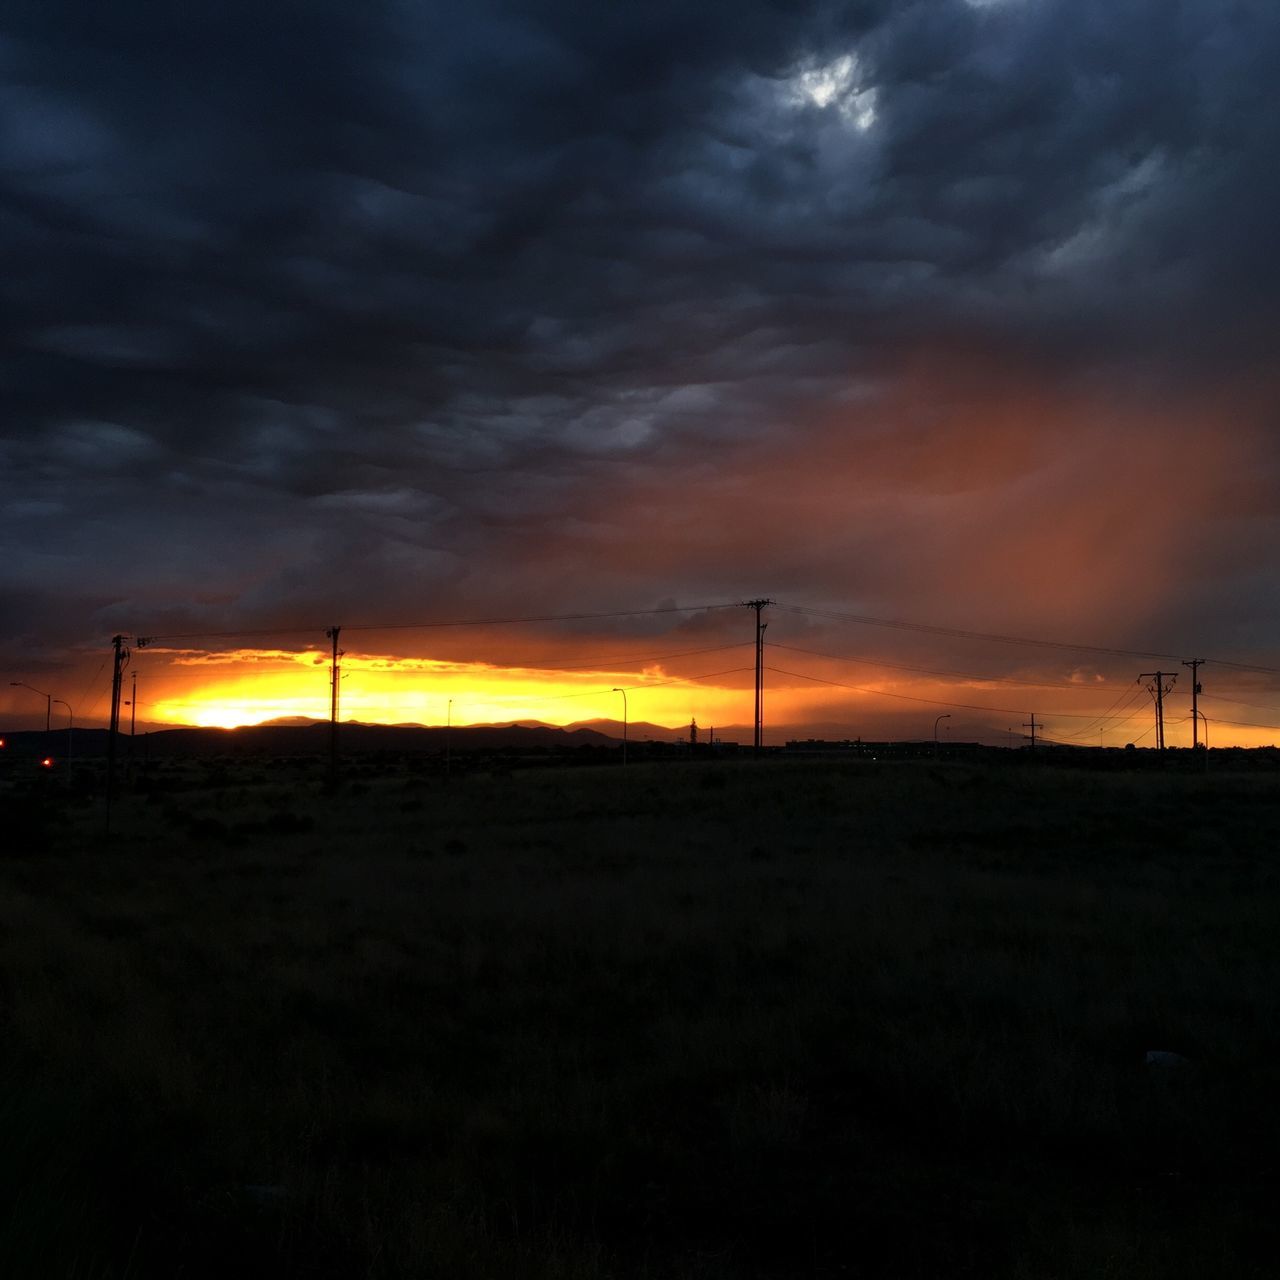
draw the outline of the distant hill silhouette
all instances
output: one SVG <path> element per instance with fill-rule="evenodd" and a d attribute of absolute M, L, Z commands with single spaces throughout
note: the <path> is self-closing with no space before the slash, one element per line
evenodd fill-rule
<path fill-rule="evenodd" d="M 633 741 L 642 741 L 646 739 L 665 742 L 688 741 L 688 724 L 672 727 L 641 721 L 632 721 L 627 724 L 627 737 Z M 736 741 L 749 743 L 754 736 L 751 726 L 698 724 L 699 742 L 706 741 L 708 732 L 713 729 L 717 740 L 727 742 Z M 582 728 L 594 730 L 621 739 L 623 731 L 622 721 L 598 718 L 575 722 L 565 727 L 571 730 Z"/>
<path fill-rule="evenodd" d="M 587 728 L 568 729 L 520 724 L 444 727 L 369 725 L 352 722 L 339 725 L 340 746 L 343 754 L 378 751 L 443 751 L 447 744 L 455 752 L 489 749 L 571 749 L 579 747 L 614 747 L 622 740 Z M 292 721 L 230 729 L 189 727 L 160 730 L 135 736 L 133 754 L 159 758 L 223 755 L 310 755 L 328 750 L 328 721 Z M 66 752 L 66 730 L 4 733 L 8 751 L 26 753 L 47 752 L 60 760 Z M 72 736 L 72 753 L 75 758 L 100 758 L 106 755 L 108 734 L 105 729 L 74 729 Z M 122 756 L 130 750 L 129 736 L 123 734 L 116 749 Z"/>

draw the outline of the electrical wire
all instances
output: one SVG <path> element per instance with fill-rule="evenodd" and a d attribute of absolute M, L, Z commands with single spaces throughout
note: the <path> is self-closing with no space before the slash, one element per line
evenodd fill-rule
<path fill-rule="evenodd" d="M 551 695 L 539 701 L 549 701 L 600 695 L 625 689 L 626 693 L 641 692 L 651 689 L 698 680 L 710 679 L 725 675 L 754 672 L 754 665 L 713 672 L 680 677 L 630 686 L 619 686 L 615 689 L 595 689 L 560 695 Z"/>
<path fill-rule="evenodd" d="M 1270 724 L 1261 724 L 1250 722 L 1239 722 L 1225 719 L 1218 717 L 1208 718 L 1208 723 L 1212 725 L 1228 725 L 1234 727 L 1247 727 L 1280 731 L 1280 725 Z"/>
<path fill-rule="evenodd" d="M 935 669 L 875 659 L 829 654 L 770 641 L 769 648 L 795 652 L 835 661 L 874 666 L 985 683 L 995 682 L 1035 688 L 1049 688 L 1082 691 L 1104 687 L 1096 684 L 1092 686 L 1059 681 L 1055 682 L 1032 681 L 994 675 L 986 676 L 968 673 Z"/>
<path fill-rule="evenodd" d="M 1107 724 L 1106 722 L 1119 716 L 1121 712 L 1137 704 L 1145 690 L 1131 688 L 1122 693 L 1104 713 L 1072 734 L 1065 734 L 1066 737 L 1079 737 L 1091 732 L 1095 727 L 1104 730 L 1114 728 L 1132 718 L 1136 711 L 1117 724 Z"/>
<path fill-rule="evenodd" d="M 657 654 L 602 657 L 594 661 L 578 661 L 573 664 L 556 664 L 539 659 L 526 659 L 510 662 L 500 662 L 488 659 L 459 663 L 444 659 L 425 659 L 448 665 L 492 667 L 507 670 L 553 671 L 568 673 L 598 671 L 630 664 L 665 661 L 671 659 L 754 647 L 754 642 L 746 641 L 727 645 L 709 646 Z M 225 663 L 217 662 L 170 663 L 170 677 L 207 678 L 209 669 L 232 664 L 237 658 L 232 652 Z M 347 666 L 354 670 L 397 676 L 429 676 L 441 674 L 430 669 L 417 667 L 362 667 L 349 660 Z M 287 665 L 298 665 L 294 660 L 298 655 L 323 656 L 319 650 L 302 650 L 291 653 L 281 653 L 277 661 Z M 149 649 L 149 655 L 162 656 L 170 652 L 188 653 L 192 650 L 167 650 L 163 649 Z M 216 651 L 202 651 L 209 656 L 216 656 Z M 316 665 L 327 665 L 328 657 Z M 175 666 L 186 670 L 174 671 Z"/>
<path fill-rule="evenodd" d="M 1030 714 L 1025 709 L 1012 709 L 934 699 L 923 698 L 859 686 L 769 666 L 765 669 L 775 674 L 812 681 L 812 682 L 876 696 L 887 697 L 932 705 L 940 705 L 991 712 L 991 711 L 1017 715 Z"/>
<path fill-rule="evenodd" d="M 874 626 L 990 643 L 1101 654 L 1116 657 L 1181 661 L 1181 655 L 1161 653 L 967 630 L 814 608 L 776 603 L 775 607 L 785 612 L 860 625 Z M 1205 662 L 1241 671 L 1280 674 L 1280 668 L 1249 664 L 1208 657 Z"/>
<path fill-rule="evenodd" d="M 690 649 L 655 655 L 632 655 L 619 657 L 603 658 L 593 662 L 578 661 L 571 665 L 549 663 L 539 659 L 527 659 L 506 663 L 484 659 L 481 665 L 508 670 L 550 671 L 566 673 L 590 672 L 630 664 L 665 661 L 671 659 L 754 647 L 754 642 L 748 641 L 733 644 Z M 390 674 L 423 674 L 413 670 L 400 671 L 385 669 Z M 364 668 L 364 670 L 378 670 L 375 668 Z"/>
<path fill-rule="evenodd" d="M 980 632 L 929 624 L 879 618 L 800 606 L 777 604 L 776 607 L 786 612 L 842 622 L 994 643 L 1102 654 L 1110 656 L 1179 661 L 1179 655 L 1143 651 Z"/>
<path fill-rule="evenodd" d="M 988 705 L 972 704 L 893 693 L 885 690 L 854 685 L 773 667 L 765 668 L 775 673 L 879 697 L 893 698 L 931 705 L 938 705 L 1015 715 L 1030 715 L 1030 710 L 995 707 Z M 1086 719 L 1090 717 L 1083 713 L 1049 712 L 1049 719 Z"/>
<path fill-rule="evenodd" d="M 667 606 L 653 609 L 550 615 L 536 615 L 430 621 L 407 623 L 361 623 L 341 625 L 340 631 L 421 630 L 597 620 L 711 611 L 742 607 L 736 601 L 684 606 Z M 333 628 L 314 626 L 215 632 L 175 633 L 139 636 L 138 643 L 146 647 L 160 640 L 218 639 L 265 636 L 321 634 Z"/>
<path fill-rule="evenodd" d="M 90 693 L 104 670 L 108 659 L 104 657 L 99 665 L 97 669 L 86 684 L 77 705 L 83 706 L 88 698 Z"/>
<path fill-rule="evenodd" d="M 1253 709 L 1280 714 L 1280 708 L 1273 706 L 1252 703 L 1224 696 L 1220 694 L 1203 692 L 1198 695 L 1199 699 L 1224 702 Z"/>

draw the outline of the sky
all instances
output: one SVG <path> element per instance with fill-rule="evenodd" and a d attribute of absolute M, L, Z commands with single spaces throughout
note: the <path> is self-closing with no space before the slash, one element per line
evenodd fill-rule
<path fill-rule="evenodd" d="M 1187 659 L 1198 658 L 1212 745 L 1280 741 L 1280 516 L 1278 298 L 1280 8 L 1263 0 L 837 0 L 588 6 L 556 0 L 457 5 L 226 0 L 210 6 L 12 0 L 0 18 L 0 525 L 0 715 L 8 728 L 43 724 L 47 692 L 88 725 L 106 718 L 110 636 L 170 637 L 133 650 L 142 723 L 231 723 L 328 713 L 327 627 L 342 625 L 344 717 L 421 723 L 619 718 L 620 686 L 637 721 L 751 726 L 753 614 L 735 602 L 768 597 L 766 736 L 930 736 L 1009 742 L 1033 710 L 1065 741 L 1152 742 L 1143 671 L 1175 670 L 1168 741 L 1190 741 Z M 418 623 L 569 617 L 569 621 L 418 627 Z"/>

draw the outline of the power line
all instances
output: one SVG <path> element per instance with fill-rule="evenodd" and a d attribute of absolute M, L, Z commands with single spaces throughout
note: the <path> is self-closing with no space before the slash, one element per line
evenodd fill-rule
<path fill-rule="evenodd" d="M 1103 714 L 1073 733 L 1063 735 L 1069 737 L 1078 737 L 1090 732 L 1096 727 L 1102 730 L 1117 728 L 1140 713 L 1136 710 L 1120 719 L 1121 712 L 1143 701 L 1143 690 L 1129 689 L 1122 693 Z M 1116 723 L 1107 724 L 1108 720 Z"/>
<path fill-rule="evenodd" d="M 1270 674 L 1280 674 L 1280 668 L 1271 667 L 1263 665 L 1245 664 L 1218 658 L 1204 660 L 1213 662 L 1215 666 L 1221 666 L 1241 671 Z"/>
<path fill-rule="evenodd" d="M 1123 711 L 1134 706 L 1141 696 L 1131 691 L 1118 697 L 1105 712 L 1098 716 L 1091 722 L 1081 727 L 1073 733 L 1065 735 L 1070 737 L 1083 736 L 1092 731 L 1095 727 L 1104 730 L 1109 727 L 1114 727 L 1107 721 L 1118 721 Z"/>
<path fill-rule="evenodd" d="M 879 618 L 804 607 L 779 604 L 778 608 L 791 613 L 825 618 L 836 621 L 985 642 L 1103 654 L 1116 657 L 1138 657 L 1176 660 L 1178 655 L 1149 652 L 973 631 L 929 624 Z"/>
<path fill-rule="evenodd" d="M 1280 725 L 1268 724 L 1259 724 L 1251 722 L 1239 722 L 1227 720 L 1218 717 L 1214 717 L 1209 720 L 1209 724 L 1222 725 L 1228 725 L 1234 727 L 1248 727 L 1280 731 Z"/>
<path fill-rule="evenodd" d="M 669 606 L 652 609 L 552 615 L 536 615 L 427 621 L 408 623 L 371 623 L 343 624 L 342 631 L 419 630 L 597 620 L 709 611 L 736 608 L 737 604 L 715 603 L 684 606 Z M 327 627 L 286 627 L 231 631 L 158 634 L 138 637 L 139 645 L 149 645 L 161 640 L 217 639 L 314 634 L 326 632 Z"/>
<path fill-rule="evenodd" d="M 1254 709 L 1280 714 L 1280 708 L 1273 706 L 1252 703 L 1224 696 L 1215 692 L 1202 692 L 1199 696 L 1203 699 L 1208 699 L 1212 701 L 1221 701 Z"/>
<path fill-rule="evenodd" d="M 104 670 L 108 659 L 104 656 L 97 669 L 86 684 L 77 705 L 83 707 L 88 697 Z M 92 714 L 101 698 L 101 693 L 88 714 Z"/>
<path fill-rule="evenodd" d="M 1096 684 L 1092 686 L 1061 681 L 1057 682 L 1027 681 L 1020 678 L 940 670 L 876 659 L 829 654 L 789 645 L 773 642 L 771 648 L 800 653 L 829 660 L 859 664 L 980 682 L 995 682 L 1035 688 L 1050 688 L 1077 691 L 1086 691 L 1107 686 Z"/>
<path fill-rule="evenodd" d="M 995 707 L 987 705 L 968 704 L 937 699 L 923 698 L 864 687 L 773 667 L 766 668 L 776 674 L 807 680 L 821 684 L 876 696 L 887 697 L 931 705 L 941 705 L 983 711 L 992 711 L 1018 715 L 1027 714 L 1026 710 Z"/>
<path fill-rule="evenodd" d="M 749 647 L 751 642 L 737 642 L 732 644 L 697 648 L 652 655 L 631 655 L 616 657 L 606 657 L 593 661 L 580 659 L 571 665 L 550 663 L 540 659 L 527 659 L 510 662 L 498 662 L 487 659 L 465 665 L 483 665 L 509 670 L 551 671 L 567 673 L 588 672 L 600 669 L 616 668 L 629 663 L 657 662 L 682 657 L 729 651 Z M 437 673 L 415 669 L 399 670 L 392 668 L 362 668 L 362 670 L 383 670 L 393 675 L 433 674 Z M 432 661 L 448 662 L 441 659 L 428 659 Z"/>
<path fill-rule="evenodd" d="M 627 692 L 638 692 L 698 680 L 704 680 L 726 675 L 744 673 L 750 671 L 754 671 L 754 667 L 748 666 L 707 673 L 677 677 L 661 681 L 649 682 L 625 687 Z M 540 700 L 550 701 L 592 696 L 598 696 L 602 693 L 619 691 L 614 689 L 606 690 L 592 689 L 567 694 L 549 695 Z"/>
<path fill-rule="evenodd" d="M 896 693 L 880 689 L 854 685 L 772 667 L 767 667 L 771 672 L 870 695 L 927 704 L 1017 715 L 1030 714 L 1025 708 L 1007 708 L 920 697 Z M 1087 715 L 1083 713 L 1050 712 L 1050 719 L 1089 719 Z"/>
<path fill-rule="evenodd" d="M 736 642 L 728 645 L 708 646 L 659 654 L 608 656 L 585 660 L 580 659 L 572 664 L 557 664 L 541 658 L 506 661 L 483 659 L 457 661 L 449 659 L 409 659 L 415 661 L 437 662 L 445 667 L 452 666 L 467 667 L 482 666 L 505 670 L 553 671 L 568 673 L 615 669 L 627 664 L 665 661 L 676 658 L 728 651 L 749 647 L 751 642 Z M 361 656 L 357 655 L 345 665 L 356 670 L 396 676 L 438 676 L 445 673 L 433 668 L 388 666 L 360 667 Z M 224 662 L 170 663 L 170 680 L 178 675 L 196 678 L 208 678 L 207 672 L 211 668 L 236 663 L 236 654 L 232 651 Z M 299 657 L 317 654 L 320 650 L 281 651 L 275 660 L 287 666 L 295 666 Z M 182 649 L 178 650 L 152 649 L 150 654 L 161 657 L 171 652 L 183 654 L 196 652 L 216 657 L 219 651 Z"/>
<path fill-rule="evenodd" d="M 1085 644 L 994 633 L 987 633 L 937 625 L 882 618 L 778 603 L 777 608 L 794 614 L 824 618 L 835 621 L 1007 645 L 1054 649 L 1119 657 L 1181 661 L 1180 655 Z M 1206 660 L 1236 670 L 1280 675 L 1280 668 L 1234 662 L 1216 658 Z"/>

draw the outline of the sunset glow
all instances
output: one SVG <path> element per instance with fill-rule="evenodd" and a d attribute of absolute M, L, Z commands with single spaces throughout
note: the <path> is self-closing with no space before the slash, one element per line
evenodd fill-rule
<path fill-rule="evenodd" d="M 107 723 L 111 636 L 157 638 L 134 651 L 140 725 L 233 725 L 330 715 L 326 628 L 342 623 L 341 719 L 405 724 L 545 722 L 620 721 L 625 687 L 632 721 L 677 733 L 693 719 L 742 739 L 754 733 L 751 620 L 736 602 L 770 597 L 763 737 L 929 738 L 938 735 L 1014 746 L 1032 713 L 1059 742 L 1150 746 L 1155 735 L 1141 672 L 1172 672 L 1166 740 L 1191 742 L 1188 659 L 1203 658 L 1204 712 L 1214 746 L 1280 740 L 1280 472 L 1277 325 L 1274 71 L 1280 8 L 1201 1 L 1154 25 L 1151 5 L 955 0 L 817 6 L 750 5 L 731 23 L 712 6 L 517 7 L 519 19 L 482 7 L 442 26 L 416 6 L 377 7 L 355 24 L 327 6 L 286 14 L 211 8 L 206 39 L 159 39 L 108 6 L 84 54 L 77 26 L 31 8 L 32 28 L 3 44 L 14 88 L 0 142 L 6 256 L 6 421 L 0 446 L 2 729 Z M 140 113 L 131 85 L 146 83 L 155 107 Z M 863 616 L 921 627 L 859 627 Z"/>
<path fill-rule="evenodd" d="M 740 688 L 706 681 L 686 680 L 658 666 L 637 670 L 554 671 L 374 655 L 343 657 L 340 718 L 370 723 L 440 725 L 447 721 L 451 699 L 453 724 L 492 724 L 531 720 L 557 725 L 594 718 L 621 719 L 621 702 L 614 686 L 627 687 L 632 719 L 672 725 L 687 724 L 692 717 L 704 726 L 742 716 L 744 697 L 750 699 L 750 671 L 739 672 Z M 326 718 L 328 714 L 328 668 L 319 654 L 242 651 L 234 655 L 182 656 L 166 668 L 157 664 L 154 679 L 163 692 L 151 702 L 150 717 L 162 723 L 233 727 L 288 717 Z"/>
<path fill-rule="evenodd" d="M 798 737 L 928 739 L 939 716 L 941 740 L 1022 746 L 1026 719 L 1035 710 L 1041 741 L 1081 746 L 1151 745 L 1154 723 L 1151 697 L 1142 684 L 1069 663 L 1040 672 L 1024 667 L 1017 679 L 912 675 L 868 661 L 836 661 L 783 646 L 766 647 L 766 742 Z M 349 652 L 342 657 L 340 720 L 379 724 L 466 725 L 536 722 L 561 726 L 596 720 L 622 722 L 622 706 L 615 688 L 627 689 L 629 719 L 680 733 L 695 719 L 703 733 L 718 727 L 730 737 L 748 737 L 752 711 L 750 647 L 740 646 L 670 664 L 600 666 L 586 671 Z M 139 713 L 146 724 L 230 728 L 292 718 L 325 720 L 329 712 L 329 667 L 324 652 L 244 649 L 210 653 L 153 649 L 140 655 L 140 680 L 150 693 Z M 1209 720 L 1210 745 L 1267 745 L 1280 740 L 1268 685 L 1259 682 L 1252 693 L 1237 675 L 1228 694 L 1204 693 L 1200 709 Z M 1169 745 L 1191 745 L 1188 694 L 1176 685 L 1166 700 L 1166 735 Z"/>

